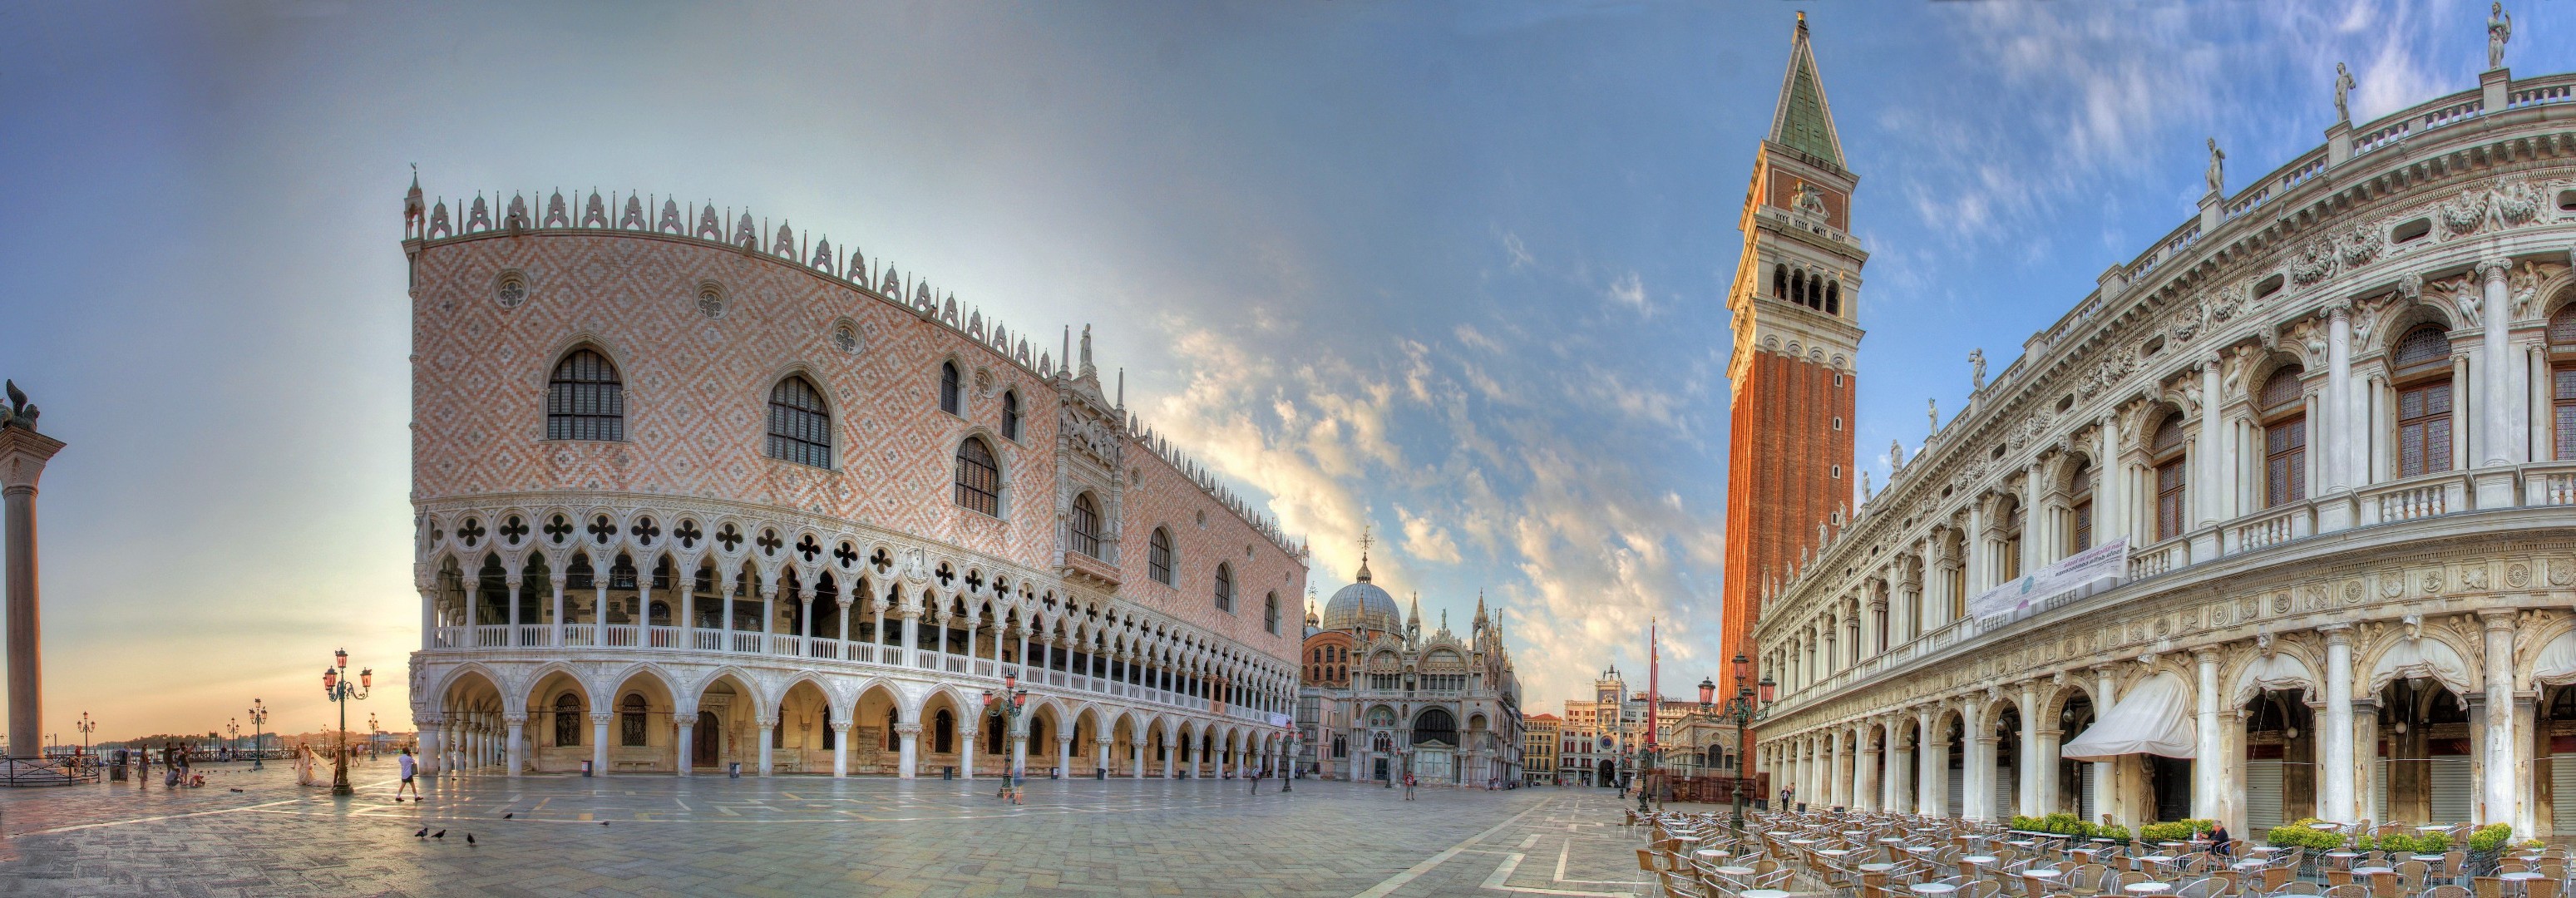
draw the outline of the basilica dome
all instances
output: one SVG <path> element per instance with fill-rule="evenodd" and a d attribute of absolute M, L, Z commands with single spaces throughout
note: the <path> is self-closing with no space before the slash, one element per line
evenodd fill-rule
<path fill-rule="evenodd" d="M 1364 559 L 1359 569 L 1356 582 L 1337 591 L 1327 603 L 1321 619 L 1321 628 L 1327 630 L 1344 630 L 1365 629 L 1381 632 L 1400 632 L 1403 625 L 1402 612 L 1390 594 L 1371 583 L 1371 576 Z"/>

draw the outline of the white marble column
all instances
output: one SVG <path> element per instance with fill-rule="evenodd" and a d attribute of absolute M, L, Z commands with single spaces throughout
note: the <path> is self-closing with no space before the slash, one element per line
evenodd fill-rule
<path fill-rule="evenodd" d="M 2098 480 L 2095 490 L 2094 541 L 2098 545 L 2126 536 L 2128 532 L 2123 481 L 2124 466 L 2120 457 L 2119 415 L 2116 409 L 2100 417 L 2097 423 L 2099 441 L 2093 467 Z"/>
<path fill-rule="evenodd" d="M 592 768 L 594 777 L 604 777 L 610 773 L 609 745 L 610 725 L 615 718 L 614 713 L 596 712 L 589 715 L 593 736 Z"/>
<path fill-rule="evenodd" d="M 1915 784 L 1917 795 L 1914 812 L 1920 815 L 1942 817 L 1950 816 L 1953 812 L 1946 804 L 1947 740 L 1935 729 L 1940 713 L 1940 706 L 1934 705 L 1917 710 L 1918 756 Z"/>
<path fill-rule="evenodd" d="M 2223 363 L 2221 357 L 2213 353 L 2199 362 L 2200 384 L 2199 432 L 2192 454 L 2192 481 L 2187 488 L 2195 519 L 2201 527 L 2213 526 L 2225 517 L 2224 505 L 2227 499 L 2223 436 L 2225 430 L 2221 381 Z"/>
<path fill-rule="evenodd" d="M 674 716 L 676 723 L 675 748 L 675 768 L 679 777 L 688 777 L 692 775 L 694 762 L 694 731 L 695 709 L 675 709 Z"/>
<path fill-rule="evenodd" d="M 776 718 L 764 715 L 754 719 L 758 729 L 755 738 L 758 747 L 756 776 L 762 778 L 771 777 L 773 768 L 773 752 L 772 743 L 778 722 Z"/>
<path fill-rule="evenodd" d="M 2511 300 L 2507 283 L 2508 263 L 2505 259 L 2487 259 L 2477 265 L 2484 283 L 2481 314 L 2482 340 L 2477 360 L 2473 364 L 2482 371 L 2478 380 L 2479 394 L 2471 411 L 2482 423 L 2480 454 L 2482 468 L 2518 463 L 2522 441 L 2515 436 L 2511 411 L 2520 392 L 2510 380 L 2511 356 L 2507 341 L 2511 317 Z"/>
<path fill-rule="evenodd" d="M 435 643 L 439 622 L 437 616 L 437 592 L 435 587 L 424 587 L 419 590 L 421 598 L 421 650 L 426 651 L 438 648 Z"/>
<path fill-rule="evenodd" d="M 918 740 L 922 726 L 917 723 L 896 723 L 895 728 L 899 738 L 898 779 L 917 779 L 918 757 Z"/>
<path fill-rule="evenodd" d="M 837 779 L 848 777 L 849 734 L 855 721 L 844 719 L 830 722 L 835 734 L 833 753 L 833 777 Z M 847 601 L 841 604 L 846 609 Z"/>
<path fill-rule="evenodd" d="M 2021 725 L 2020 740 L 2020 755 L 2017 761 L 2017 791 L 2019 814 L 2031 816 L 2044 816 L 2047 812 L 2042 809 L 2040 779 L 2042 756 L 2040 733 L 2042 729 L 2039 712 L 2038 681 L 2024 681 L 2020 688 L 2019 716 Z"/>
<path fill-rule="evenodd" d="M 1855 778 L 1854 799 L 1850 805 L 1855 811 L 1878 811 L 1881 788 L 1879 767 L 1881 752 L 1871 739 L 1868 725 L 1864 724 L 1860 730 Z"/>
<path fill-rule="evenodd" d="M 2092 761 L 2094 771 L 2093 818 L 2086 822 L 2099 824 L 2103 815 L 2112 813 L 2118 793 L 2116 783 L 2118 764 L 2114 761 Z M 2093 696 L 2097 721 L 2107 716 L 2116 701 L 2112 668 L 2106 665 L 2093 668 L 2096 679 L 2096 688 Z"/>
<path fill-rule="evenodd" d="M 435 722 L 416 722 L 415 727 L 419 744 L 418 765 L 418 774 L 424 777 L 434 776 L 444 768 L 441 757 L 445 749 L 442 724 Z M 254 735 L 253 750 L 262 750 L 259 737 Z"/>
<path fill-rule="evenodd" d="M 2218 676 L 2219 656 L 2214 649 L 2194 651 L 2197 675 L 2196 718 L 2198 733 L 2191 802 L 2192 817 L 2216 820 L 2221 817 L 2227 804 L 2223 795 L 2225 762 L 2220 716 Z"/>
<path fill-rule="evenodd" d="M 1991 815 L 1994 770 L 1991 760 L 1994 739 L 1990 732 L 1991 725 L 1987 718 L 1989 707 L 1985 701 L 1970 700 L 1963 707 L 1963 792 L 1958 813 L 1962 819 L 1987 820 Z"/>
<path fill-rule="evenodd" d="M 2322 425 L 2316 431 L 2326 451 L 2319 454 L 2325 463 L 2325 481 L 2328 491 L 2345 491 L 2353 485 L 2352 473 L 2360 467 L 2356 459 L 2356 450 L 2367 445 L 2365 437 L 2354 424 L 2360 419 L 2353 411 L 2351 348 L 2351 308 L 2349 302 L 2337 301 L 2328 306 L 2327 364 L 2328 372 Z"/>
<path fill-rule="evenodd" d="M 2359 821 L 2355 776 L 2356 766 L 2352 703 L 2354 680 L 2351 624 L 2339 623 L 2322 628 L 2326 642 L 2326 662 L 2323 719 L 2317 733 L 2322 755 L 2317 793 L 2319 814 L 2327 821 L 2351 823 Z"/>
<path fill-rule="evenodd" d="M 2510 608 L 2479 612 L 2484 626 L 2484 653 L 2486 709 L 2486 731 L 2479 747 L 2484 755 L 2485 767 L 2483 777 L 2485 813 L 2478 818 L 2482 823 L 2510 822 L 2516 817 L 2517 784 L 2526 781 L 2516 762 L 2514 624 L 2515 613 Z"/>
<path fill-rule="evenodd" d="M 1890 813 L 1913 813 L 1911 782 L 1914 761 L 1913 752 L 1914 739 L 1898 737 L 1904 717 L 1900 714 L 1888 718 L 1889 741 L 1884 790 L 1883 810 Z"/>
<path fill-rule="evenodd" d="M 1026 732 L 1016 732 L 1011 734 L 1011 751 L 1009 772 L 1014 775 L 1026 776 L 1027 745 L 1028 739 Z"/>
<path fill-rule="evenodd" d="M 1062 778 L 1070 779 L 1073 775 L 1071 764 L 1073 737 L 1069 729 L 1056 735 L 1057 747 L 1055 769 Z"/>
<path fill-rule="evenodd" d="M 1104 771 L 1109 770 L 1112 763 L 1112 753 L 1115 744 L 1113 735 L 1096 735 L 1094 739 L 1096 769 Z M 1065 775 L 1069 778 L 1073 775 L 1068 760 L 1065 766 Z"/>
<path fill-rule="evenodd" d="M 522 740 L 525 715 L 506 715 L 504 719 L 507 730 L 503 759 L 507 767 L 507 777 L 518 778 L 522 772 Z"/>

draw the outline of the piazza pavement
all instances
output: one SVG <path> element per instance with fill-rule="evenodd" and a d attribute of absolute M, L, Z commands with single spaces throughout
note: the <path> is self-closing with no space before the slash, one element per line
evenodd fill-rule
<path fill-rule="evenodd" d="M 207 787 L 177 790 L 127 783 L 0 792 L 0 896 L 577 895 L 588 896 L 795 895 L 1257 895 L 1262 896 L 1629 895 L 1638 893 L 1634 832 L 1625 829 L 1616 793 L 1600 789 L 1422 790 L 1412 803 L 1391 788 L 1307 780 L 1283 796 L 1275 779 L 1254 796 L 1241 780 L 1031 780 L 1021 806 L 997 801 L 992 778 L 967 781 L 808 778 L 473 776 L 432 781 L 425 802 L 393 804 L 390 759 L 353 769 L 358 796 L 335 800 L 318 787 L 296 787 L 288 766 L 206 765 Z M 425 827 L 445 839 L 414 838 Z"/>

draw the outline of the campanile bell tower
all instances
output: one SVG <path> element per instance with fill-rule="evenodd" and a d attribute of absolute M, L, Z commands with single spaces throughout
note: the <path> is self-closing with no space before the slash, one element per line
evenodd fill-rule
<path fill-rule="evenodd" d="M 1857 324 L 1861 269 L 1868 255 L 1850 233 L 1850 200 L 1858 177 L 1847 169 L 1811 47 L 1804 13 L 1798 15 L 1786 72 L 1770 127 L 1757 152 L 1739 227 L 1746 239 L 1729 297 L 1732 331 L 1727 547 L 1722 640 L 1729 655 L 1740 652 L 1755 661 L 1754 679 L 1762 675 L 1750 634 L 1767 587 L 1784 581 L 1848 517 L 1853 492 L 1855 364 L 1862 331 Z M 1734 695 L 1733 665 L 1721 663 L 1722 695 Z"/>

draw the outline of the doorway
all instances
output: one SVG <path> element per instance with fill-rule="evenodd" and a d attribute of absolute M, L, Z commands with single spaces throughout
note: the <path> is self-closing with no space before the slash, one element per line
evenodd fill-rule
<path fill-rule="evenodd" d="M 693 743 L 691 754 L 691 766 L 712 766 L 718 763 L 718 750 L 721 722 L 717 714 L 710 711 L 700 711 L 693 733 Z"/>

